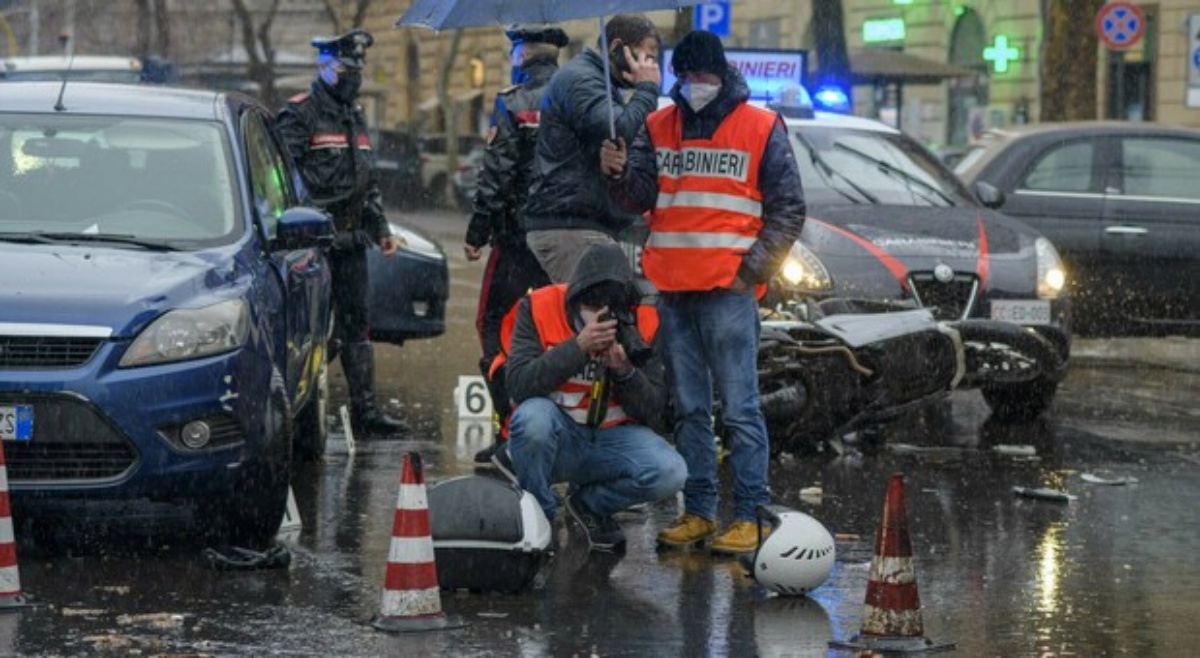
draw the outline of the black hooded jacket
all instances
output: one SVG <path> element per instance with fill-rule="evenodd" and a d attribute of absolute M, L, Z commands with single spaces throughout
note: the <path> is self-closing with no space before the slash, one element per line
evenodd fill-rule
<path fill-rule="evenodd" d="M 749 284 L 765 283 L 775 274 L 803 227 L 806 210 L 798 169 L 785 125 L 780 118 L 771 134 L 760 160 L 758 182 L 762 193 L 763 225 L 756 242 L 743 257 L 737 276 Z M 648 131 L 644 127 L 630 146 L 626 169 L 621 177 L 608 186 L 613 196 L 627 211 L 640 213 L 654 208 L 658 193 L 655 148 L 650 141 Z M 680 93 L 681 84 L 677 82 L 670 95 L 682 113 L 682 139 L 709 139 L 730 113 L 749 98 L 749 90 L 742 75 L 735 69 L 730 68 L 725 72 L 719 94 L 699 112 L 694 112 Z"/>
<path fill-rule="evenodd" d="M 535 153 L 539 122 L 538 115 L 545 86 L 558 69 L 557 58 L 546 57 L 528 61 L 519 69 L 523 81 L 498 93 L 493 113 L 493 130 L 490 134 L 473 203 L 473 213 L 464 242 L 475 247 L 482 247 L 492 242 L 523 247 L 524 237 L 520 220 L 528 191 Z"/>
<path fill-rule="evenodd" d="M 532 314 L 529 297 L 520 300 L 507 363 L 506 386 L 515 405 L 534 397 L 546 397 L 588 366 L 589 355 L 582 350 L 576 340 L 568 340 L 545 351 Z M 660 351 L 660 340 L 651 342 L 652 356 L 626 380 L 614 380 L 615 391 L 626 413 L 640 423 L 664 433 L 668 422 L 668 392 L 665 370 Z M 589 248 L 582 257 L 567 286 L 565 309 L 561 309 L 568 319 L 568 324 L 578 331 L 582 326 L 578 297 L 582 291 L 598 284 L 612 282 L 628 285 L 634 280 L 625 252 L 618 245 L 598 245 Z"/>

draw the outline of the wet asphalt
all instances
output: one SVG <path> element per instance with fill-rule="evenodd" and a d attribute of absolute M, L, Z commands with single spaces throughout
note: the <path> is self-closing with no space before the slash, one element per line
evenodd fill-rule
<path fill-rule="evenodd" d="M 1072 371 L 1048 417 L 1011 425 L 994 422 L 977 393 L 956 392 L 948 402 L 888 429 L 884 447 L 848 441 L 840 455 L 785 456 L 771 465 L 774 500 L 812 515 L 838 536 L 837 561 L 827 583 L 805 598 L 778 598 L 757 585 L 736 562 L 699 552 L 656 553 L 653 535 L 677 513 L 677 501 L 666 501 L 620 518 L 630 543 L 624 555 L 589 554 L 577 527 L 555 523 L 557 551 L 521 595 L 443 592 L 442 608 L 462 629 L 389 636 L 370 627 L 378 613 L 402 458 L 409 450 L 421 453 L 429 482 L 476 472 L 470 456 L 490 440 L 483 423 L 458 419 L 452 395 L 459 376 L 476 374 L 478 345 L 472 324 L 483 264 L 465 262 L 459 245 L 466 218 L 452 213 L 419 213 L 407 219 L 437 236 L 448 252 L 452 281 L 447 333 L 440 338 L 378 348 L 378 390 L 390 409 L 416 425 L 409 441 L 359 441 L 352 455 L 336 440 L 322 463 L 301 467 L 293 483 L 304 528 L 285 539 L 293 558 L 288 570 L 215 572 L 200 559 L 200 549 L 143 526 L 97 530 L 85 524 L 58 529 L 58 541 L 17 537 L 21 584 L 37 608 L 0 613 L 0 655 L 570 656 L 825 656 L 829 640 L 848 640 L 859 631 L 873 545 L 889 477 L 904 474 L 908 521 L 926 638 L 955 645 L 964 656 L 1192 656 L 1200 644 L 1200 565 L 1195 501 L 1200 498 L 1200 348 L 1195 340 L 1078 341 Z M 1068 503 L 1016 496 L 1013 487 L 1052 487 L 1077 496 Z M 1136 478 L 1136 483 L 1114 486 L 1087 483 L 1085 475 Z M 333 369 L 334 402 L 344 398 L 344 379 Z M 799 495 L 818 486 L 821 496 Z"/>

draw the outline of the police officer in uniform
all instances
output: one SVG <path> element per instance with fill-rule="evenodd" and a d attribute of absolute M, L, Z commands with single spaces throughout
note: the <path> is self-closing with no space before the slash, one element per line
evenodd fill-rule
<path fill-rule="evenodd" d="M 465 238 L 464 250 L 469 261 L 479 259 L 485 246 L 491 246 L 484 277 L 476 321 L 483 349 L 481 368 L 486 378 L 493 359 L 500 350 L 500 327 L 504 315 L 527 291 L 550 284 L 550 280 L 526 244 L 520 216 L 525 203 L 535 152 L 543 88 L 558 69 L 558 51 L 569 43 L 569 36 L 560 28 L 542 25 L 514 25 L 505 32 L 512 45 L 511 52 L 514 85 L 498 92 L 474 203 L 474 209 Z M 505 419 L 510 409 L 502 372 L 488 380 L 494 408 L 500 419 Z M 475 462 L 488 462 L 499 445 L 498 441 L 475 455 Z"/>
<path fill-rule="evenodd" d="M 336 332 L 340 345 L 340 358 L 350 393 L 353 429 L 362 434 L 393 435 L 407 430 L 406 424 L 383 413 L 377 405 L 374 389 L 373 347 L 369 339 L 368 275 L 367 250 L 375 244 L 389 257 L 403 244 L 400 238 L 392 234 L 385 216 L 365 120 L 356 101 L 361 83 L 366 50 L 374 42 L 371 34 L 358 28 L 339 37 L 311 41 L 318 50 L 318 73 L 310 91 L 291 98 L 278 115 L 278 129 L 312 197 L 312 202 L 332 216 L 338 231 L 330 257 Z"/>

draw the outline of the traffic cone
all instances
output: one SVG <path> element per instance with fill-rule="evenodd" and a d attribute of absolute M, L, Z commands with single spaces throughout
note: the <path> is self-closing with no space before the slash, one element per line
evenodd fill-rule
<path fill-rule="evenodd" d="M 456 628 L 464 625 L 460 620 L 448 617 L 442 612 L 426 493 L 420 455 L 414 451 L 405 454 L 394 521 L 380 614 L 373 620 L 372 625 L 377 629 L 390 632 L 410 632 Z"/>
<path fill-rule="evenodd" d="M 2 443 L 0 441 L 0 612 L 18 610 L 32 605 L 22 594 L 21 590 L 13 525 L 12 521 L 7 472 Z"/>
<path fill-rule="evenodd" d="M 924 637 L 917 583 L 912 563 L 912 553 L 907 521 L 903 474 L 892 474 L 885 498 L 883 516 L 878 527 L 863 611 L 863 620 L 860 632 L 848 642 L 830 641 L 831 648 L 887 652 L 927 652 L 953 649 L 955 644 L 937 644 Z"/>

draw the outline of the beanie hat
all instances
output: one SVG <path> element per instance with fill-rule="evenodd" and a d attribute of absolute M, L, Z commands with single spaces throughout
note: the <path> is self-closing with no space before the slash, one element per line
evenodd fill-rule
<path fill-rule="evenodd" d="M 728 67 L 722 42 L 715 34 L 707 31 L 692 31 L 683 37 L 676 46 L 672 54 L 671 65 L 676 76 L 680 76 L 686 73 L 701 72 L 723 75 Z"/>

